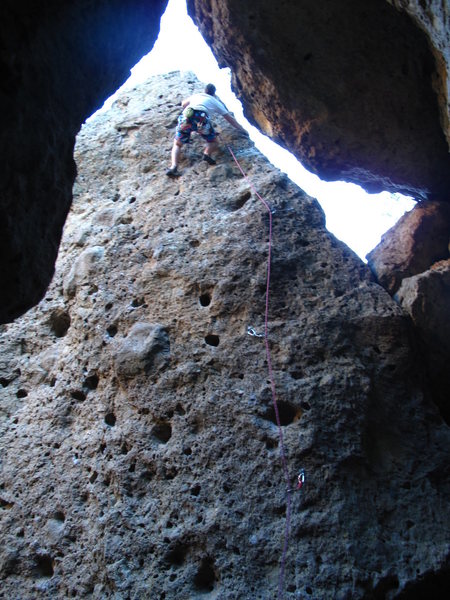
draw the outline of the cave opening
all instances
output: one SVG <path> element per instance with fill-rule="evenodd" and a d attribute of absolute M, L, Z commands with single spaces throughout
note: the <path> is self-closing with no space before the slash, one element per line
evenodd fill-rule
<path fill-rule="evenodd" d="M 166 10 L 161 19 L 159 36 L 151 52 L 142 58 L 131 71 L 131 76 L 120 89 L 108 99 L 100 110 L 107 111 L 119 93 L 130 89 L 154 75 L 168 73 L 172 71 L 192 71 L 202 83 L 213 82 L 217 89 L 217 94 L 240 123 L 246 128 L 259 151 L 276 167 L 288 175 L 290 179 L 309 195 L 318 200 L 325 213 L 327 229 L 347 245 L 365 262 L 367 254 L 379 243 L 381 236 L 397 222 L 403 214 L 414 207 L 415 202 L 413 198 L 397 193 L 383 192 L 376 194 L 369 194 L 358 185 L 342 181 L 326 182 L 305 169 L 294 155 L 274 142 L 249 123 L 244 116 L 242 105 L 231 89 L 231 72 L 229 68 L 220 68 L 210 48 L 187 13 L 186 0 L 169 0 Z M 179 51 L 181 39 L 183 51 Z"/>

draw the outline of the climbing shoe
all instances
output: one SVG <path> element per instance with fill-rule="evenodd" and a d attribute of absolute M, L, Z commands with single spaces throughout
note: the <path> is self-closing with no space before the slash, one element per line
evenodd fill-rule
<path fill-rule="evenodd" d="M 170 168 L 166 171 L 166 175 L 170 177 L 176 177 L 180 176 L 180 173 L 178 171 L 176 166 Z"/>
<path fill-rule="evenodd" d="M 216 161 L 210 156 L 206 154 L 203 154 L 203 160 L 207 162 L 210 165 L 216 165 Z"/>

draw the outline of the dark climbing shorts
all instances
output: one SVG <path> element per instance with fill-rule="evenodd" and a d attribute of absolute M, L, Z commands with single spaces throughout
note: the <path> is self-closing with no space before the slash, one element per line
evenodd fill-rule
<path fill-rule="evenodd" d="M 176 129 L 175 140 L 185 144 L 189 142 L 191 133 L 194 131 L 200 134 L 206 142 L 212 142 L 217 138 L 217 134 L 214 130 L 209 117 L 206 112 L 198 110 L 194 110 L 193 115 L 188 118 L 184 113 L 179 116 L 178 120 L 178 124 Z"/>

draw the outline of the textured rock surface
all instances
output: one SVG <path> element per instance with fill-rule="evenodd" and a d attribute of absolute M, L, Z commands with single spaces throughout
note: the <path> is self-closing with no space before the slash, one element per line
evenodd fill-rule
<path fill-rule="evenodd" d="M 404 279 L 396 297 L 403 308 L 408 311 L 419 333 L 425 350 L 423 357 L 429 370 L 433 386 L 433 396 L 447 422 L 450 423 L 450 401 L 449 397 L 450 381 L 449 365 L 450 357 L 450 259 L 435 264 L 428 270 L 415 276 Z"/>
<path fill-rule="evenodd" d="M 448 126 L 446 90 L 449 70 L 443 51 L 447 39 L 448 7 L 444 2 L 395 2 L 402 10 L 408 7 L 408 13 L 399 11 L 384 0 L 317 0 L 274 2 L 268 0 L 246 3 L 235 0 L 188 0 L 189 12 L 221 63 L 232 68 L 234 86 L 244 105 L 249 118 L 270 136 L 290 150 L 310 169 L 325 179 L 343 179 L 359 183 L 369 191 L 391 190 L 407 192 L 414 196 L 448 200 L 450 195 L 450 159 L 443 129 Z M 417 27 L 417 22 L 426 22 L 433 21 L 430 26 Z"/>
<path fill-rule="evenodd" d="M 182 178 L 171 182 L 164 175 L 180 100 L 198 86 L 190 76 L 162 76 L 117 101 L 108 115 L 100 116 L 81 130 L 76 155 L 79 172 L 73 208 L 66 226 L 55 278 L 43 302 L 24 317 L 2 328 L 0 374 L 1 391 L 0 574 L 4 597 L 25 599 L 66 597 L 255 600 L 275 597 L 285 515 L 284 487 L 262 339 L 247 335 L 247 327 L 263 328 L 268 216 L 225 150 L 213 168 L 200 161 L 202 147 L 197 140 L 184 153 Z M 286 568 L 286 598 L 415 598 L 424 585 L 443 597 L 448 589 L 449 457 L 450 434 L 423 388 L 423 373 L 410 348 L 410 320 L 353 253 L 326 231 L 321 207 L 266 162 L 253 146 L 223 123 L 222 145 L 230 142 L 258 190 L 276 208 L 269 331 L 290 473 L 294 483 L 299 467 L 306 468 L 306 487 L 293 500 L 292 533 Z"/>
<path fill-rule="evenodd" d="M 3 0 L 0 24 L 0 110 L 2 117 L 0 140 L 0 276 L 2 282 L 0 296 L 0 323 L 9 322 L 41 299 L 52 277 L 63 225 L 71 203 L 75 169 L 73 150 L 76 135 L 81 125 L 128 77 L 130 68 L 150 49 L 159 32 L 159 21 L 167 1 L 132 0 L 125 3 L 119 0 L 63 2 L 59 0 L 47 0 L 37 3 L 33 0 Z"/>
<path fill-rule="evenodd" d="M 420 351 L 423 363 L 428 371 L 432 386 L 432 395 L 447 423 L 450 423 L 450 404 L 449 400 L 450 376 L 448 370 L 450 358 L 450 332 L 448 328 L 450 321 L 450 291 L 449 268 L 450 238 L 450 204 L 433 202 L 419 204 L 401 218 L 396 225 L 383 236 L 380 244 L 367 256 L 369 265 L 380 283 L 401 305 L 410 314 L 420 338 Z"/>
<path fill-rule="evenodd" d="M 449 25 L 450 13 L 450 6 L 448 1 L 434 0 L 387 0 L 400 10 L 404 11 L 426 32 L 436 63 L 436 73 L 433 79 L 433 86 L 437 94 L 440 109 L 441 121 L 449 146 L 450 146 L 450 123 L 449 119 L 450 111 L 450 29 Z"/>
<path fill-rule="evenodd" d="M 394 227 L 384 234 L 379 245 L 367 255 L 368 264 L 376 276 L 378 281 L 393 295 L 400 286 L 403 279 L 426 271 L 436 262 L 449 257 L 450 231 L 450 204 L 434 202 L 417 204 L 413 209 L 401 217 Z"/>

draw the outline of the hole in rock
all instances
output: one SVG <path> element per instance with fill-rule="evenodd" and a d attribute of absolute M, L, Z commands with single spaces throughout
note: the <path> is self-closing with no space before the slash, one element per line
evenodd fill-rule
<path fill-rule="evenodd" d="M 28 396 L 28 392 L 24 389 L 19 389 L 16 394 L 17 398 L 24 398 Z"/>
<path fill-rule="evenodd" d="M 268 450 L 272 450 L 278 446 L 278 441 L 267 438 L 265 442 L 266 449 Z"/>
<path fill-rule="evenodd" d="M 215 571 L 213 567 L 214 564 L 212 560 L 208 558 L 209 559 L 203 559 L 201 564 L 194 578 L 194 586 L 198 591 L 205 592 L 209 592 L 213 591 L 215 583 L 217 579 Z"/>
<path fill-rule="evenodd" d="M 251 193 L 250 191 L 246 191 L 239 196 L 234 203 L 234 209 L 237 210 L 243 207 L 247 201 L 251 198 Z"/>
<path fill-rule="evenodd" d="M 167 468 L 164 473 L 164 478 L 168 480 L 173 480 L 178 474 L 178 472 L 176 468 L 172 466 L 172 467 Z"/>
<path fill-rule="evenodd" d="M 71 397 L 76 400 L 80 402 L 84 401 L 86 399 L 86 395 L 83 391 L 79 390 L 75 390 L 71 392 Z"/>
<path fill-rule="evenodd" d="M 132 300 L 131 306 L 135 308 L 142 306 L 144 306 L 145 302 L 145 299 L 143 298 L 136 298 Z"/>
<path fill-rule="evenodd" d="M 53 519 L 60 522 L 64 522 L 65 521 L 65 517 L 64 513 L 60 511 L 56 511 L 53 515 Z"/>
<path fill-rule="evenodd" d="M 210 305 L 211 301 L 211 297 L 209 293 L 205 293 L 201 295 L 200 294 L 199 301 L 201 306 L 206 307 Z"/>
<path fill-rule="evenodd" d="M 50 327 L 55 336 L 59 338 L 63 337 L 66 335 L 71 323 L 70 315 L 66 310 L 62 309 L 55 309 L 50 316 L 49 321 Z"/>
<path fill-rule="evenodd" d="M 85 378 L 84 383 L 83 381 L 83 386 L 90 390 L 95 390 L 97 387 L 99 382 L 99 378 L 97 374 L 93 374 Z"/>
<path fill-rule="evenodd" d="M 116 422 L 116 417 L 114 413 L 107 413 L 104 418 L 105 423 L 110 426 L 112 427 L 115 426 Z"/>
<path fill-rule="evenodd" d="M 209 334 L 205 336 L 205 342 L 209 345 L 215 347 L 217 347 L 219 344 L 220 340 L 219 336 L 218 336 L 214 334 Z"/>
<path fill-rule="evenodd" d="M 36 574 L 40 577 L 50 578 L 53 576 L 54 572 L 53 560 L 51 556 L 47 554 L 44 554 L 35 556 L 35 568 Z"/>
<path fill-rule="evenodd" d="M 118 330 L 117 326 L 116 325 L 112 325 L 108 327 L 106 331 L 107 331 L 107 333 L 110 337 L 114 337 L 117 334 Z"/>
<path fill-rule="evenodd" d="M 14 503 L 13 502 L 9 502 L 4 499 L 0 497 L 0 507 L 5 509 L 9 509 L 13 507 L 14 505 Z"/>
<path fill-rule="evenodd" d="M 120 450 L 121 454 L 127 454 L 130 450 L 130 448 L 127 442 L 123 442 Z"/>
<path fill-rule="evenodd" d="M 289 403 L 285 401 L 278 401 L 278 411 L 281 425 L 286 426 L 292 423 L 300 418 L 301 414 L 301 410 L 296 408 Z M 272 404 L 266 411 L 264 415 L 265 419 L 270 421 L 276 425 L 277 425 L 277 421 L 274 407 Z"/>
<path fill-rule="evenodd" d="M 189 241 L 189 245 L 193 248 L 197 248 L 200 244 L 200 241 L 196 239 Z"/>
<path fill-rule="evenodd" d="M 170 423 L 166 422 L 159 422 L 152 427 L 151 433 L 160 443 L 166 444 L 170 439 L 172 435 L 172 428 Z"/>
<path fill-rule="evenodd" d="M 139 476 L 141 480 L 147 481 L 151 481 L 154 477 L 155 474 L 153 470 L 145 469 L 147 470 L 142 471 Z"/>
<path fill-rule="evenodd" d="M 191 488 L 191 495 L 196 496 L 200 495 L 201 487 L 198 483 Z"/>
<path fill-rule="evenodd" d="M 165 561 L 170 565 L 178 566 L 182 566 L 184 562 L 187 553 L 188 547 L 182 544 L 178 544 L 166 554 Z"/>

